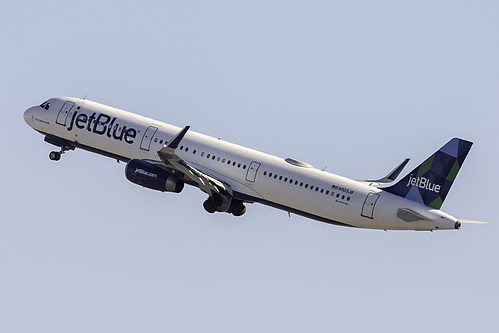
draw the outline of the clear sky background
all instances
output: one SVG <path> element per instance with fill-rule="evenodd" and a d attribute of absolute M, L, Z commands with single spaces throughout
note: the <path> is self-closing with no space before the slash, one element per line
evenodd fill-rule
<path fill-rule="evenodd" d="M 0 134 L 2 148 L 0 246 L 0 332 L 425 332 L 496 332 L 499 326 L 498 307 L 499 251 L 497 209 L 499 46 L 499 5 L 498 1 L 182 1 L 66 1 L 5 1 L 0 4 L 1 52 L 0 95 L 3 107 Z M 454 216 L 491 221 L 487 226 L 465 225 L 460 231 L 422 232 L 389 232 L 336 227 L 254 204 L 241 219 L 225 214 L 207 214 L 201 207 L 206 195 L 193 187 L 178 195 L 144 189 L 125 180 L 123 163 L 80 150 L 65 154 L 59 163 L 48 160 L 48 153 L 55 148 L 22 121 L 24 110 L 53 96 L 86 96 L 90 99 L 179 126 L 191 125 L 193 130 L 282 157 L 293 157 L 352 179 L 380 178 L 408 156 L 408 172 L 455 135 L 475 143 L 442 209 Z"/>

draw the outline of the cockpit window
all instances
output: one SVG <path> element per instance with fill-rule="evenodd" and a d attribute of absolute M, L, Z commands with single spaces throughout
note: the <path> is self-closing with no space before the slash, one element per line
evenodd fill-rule
<path fill-rule="evenodd" d="M 48 110 L 50 107 L 50 103 L 47 101 L 43 103 L 39 106 L 46 110 Z"/>

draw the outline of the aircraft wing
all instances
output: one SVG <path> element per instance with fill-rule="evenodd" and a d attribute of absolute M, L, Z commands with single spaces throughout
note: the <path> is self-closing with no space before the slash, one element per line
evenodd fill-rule
<path fill-rule="evenodd" d="M 220 204 L 224 203 L 230 205 L 230 199 L 232 196 L 232 191 L 229 185 L 197 169 L 178 156 L 175 152 L 175 150 L 191 126 L 185 126 L 168 144 L 164 145 L 162 149 L 158 151 L 158 155 L 167 168 L 175 170 L 182 173 L 187 178 L 193 182 L 198 184 L 199 188 Z"/>

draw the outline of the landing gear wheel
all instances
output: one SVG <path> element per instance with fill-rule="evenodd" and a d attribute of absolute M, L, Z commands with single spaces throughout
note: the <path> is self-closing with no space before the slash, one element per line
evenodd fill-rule
<path fill-rule="evenodd" d="M 61 153 L 59 152 L 54 151 L 50 152 L 49 156 L 50 160 L 52 160 L 56 161 L 60 160 L 61 156 Z"/>
<path fill-rule="evenodd" d="M 217 206 L 215 202 L 210 198 L 203 203 L 203 205 L 204 209 L 209 213 L 214 213 L 216 210 Z"/>
<path fill-rule="evenodd" d="M 233 215 L 237 217 L 237 216 L 241 216 L 246 212 L 246 208 L 245 206 L 241 204 L 241 205 L 234 209 L 232 213 Z"/>

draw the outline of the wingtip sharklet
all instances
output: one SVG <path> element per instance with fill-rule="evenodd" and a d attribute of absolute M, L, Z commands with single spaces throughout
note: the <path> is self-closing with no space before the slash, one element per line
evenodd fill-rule
<path fill-rule="evenodd" d="M 190 127 L 191 126 L 187 125 L 178 133 L 175 136 L 167 145 L 165 145 L 166 148 L 175 149 L 177 148 L 180 142 L 183 138 L 187 132 L 190 128 Z"/>

